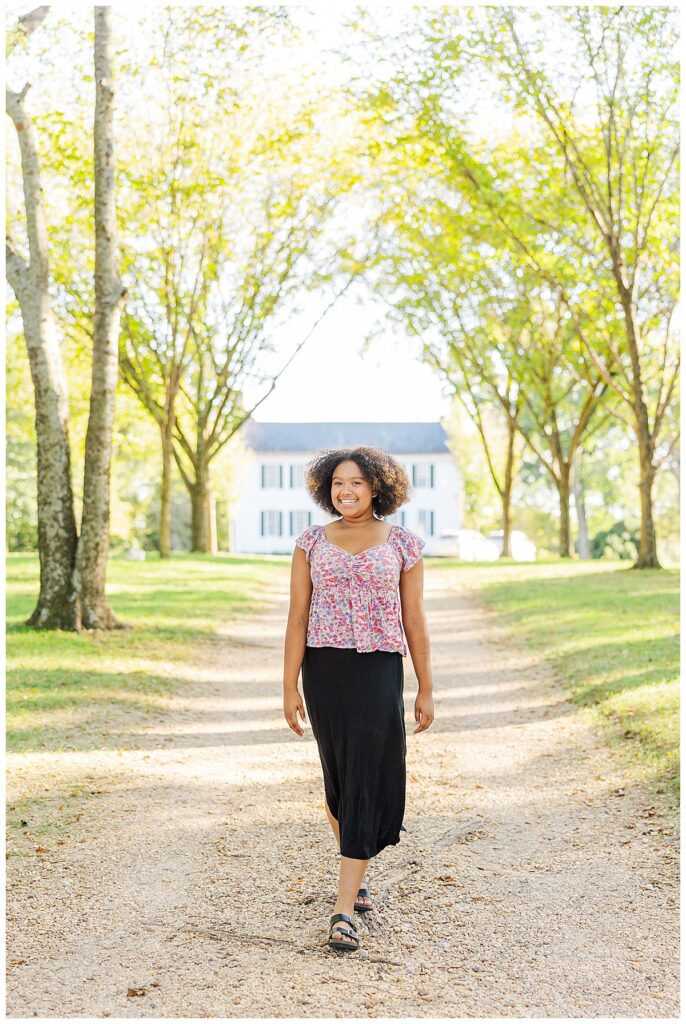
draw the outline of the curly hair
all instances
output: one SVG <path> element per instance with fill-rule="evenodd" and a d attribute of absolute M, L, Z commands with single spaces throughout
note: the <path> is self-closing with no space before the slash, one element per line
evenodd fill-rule
<path fill-rule="evenodd" d="M 372 500 L 372 510 L 379 518 L 391 515 L 408 500 L 411 486 L 408 476 L 401 464 L 384 450 L 371 446 L 362 446 L 351 449 L 326 449 L 319 452 L 305 467 L 305 481 L 308 492 L 317 505 L 333 515 L 340 515 L 331 498 L 331 487 L 334 470 L 341 462 L 351 460 L 359 466 L 363 476 L 377 494 Z"/>

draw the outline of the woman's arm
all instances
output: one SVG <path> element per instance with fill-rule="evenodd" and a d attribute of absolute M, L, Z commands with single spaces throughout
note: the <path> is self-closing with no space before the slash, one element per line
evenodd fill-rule
<path fill-rule="evenodd" d="M 296 713 L 299 709 L 303 721 L 306 720 L 304 707 L 297 686 L 305 651 L 312 590 L 310 571 L 305 552 L 302 548 L 296 546 L 292 560 L 290 590 L 290 602 L 284 648 L 283 690 L 284 694 L 284 713 L 290 727 L 301 736 L 304 731 L 297 721 Z"/>
<path fill-rule="evenodd" d="M 434 718 L 433 701 L 433 682 L 430 655 L 430 644 L 428 626 L 423 604 L 423 587 L 424 569 L 421 557 L 412 568 L 401 574 L 399 585 L 402 623 L 415 672 L 418 680 L 419 690 L 415 706 L 415 719 L 420 723 L 415 733 L 428 728 Z"/>

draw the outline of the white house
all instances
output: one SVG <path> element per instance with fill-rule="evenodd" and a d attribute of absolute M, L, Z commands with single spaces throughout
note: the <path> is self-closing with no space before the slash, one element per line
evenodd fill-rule
<path fill-rule="evenodd" d="M 307 525 L 328 523 L 335 519 L 313 502 L 304 485 L 304 467 L 320 449 L 352 448 L 359 445 L 376 446 L 390 453 L 404 466 L 412 485 L 409 502 L 386 520 L 407 526 L 426 540 L 425 554 L 438 553 L 440 532 L 460 530 L 462 494 L 459 473 L 453 456 L 446 445 L 447 434 L 439 422 L 357 423 L 283 423 L 248 420 L 239 433 L 247 455 L 242 464 L 243 477 L 235 490 L 238 496 L 233 505 L 231 520 L 231 549 L 237 553 L 292 553 L 294 539 Z"/>

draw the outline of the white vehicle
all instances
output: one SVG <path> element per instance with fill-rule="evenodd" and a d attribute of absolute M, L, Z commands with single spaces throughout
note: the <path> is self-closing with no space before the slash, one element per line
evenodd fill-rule
<path fill-rule="evenodd" d="M 532 561 L 536 560 L 537 549 L 535 544 L 529 539 L 523 531 L 517 530 L 511 531 L 511 543 L 512 559 L 519 561 Z M 489 532 L 488 539 L 497 546 L 498 556 L 499 556 L 503 546 L 503 530 L 497 530 Z"/>
<path fill-rule="evenodd" d="M 469 561 L 496 561 L 499 556 L 499 547 L 478 530 L 462 529 L 459 538 L 460 558 Z"/>
<path fill-rule="evenodd" d="M 125 558 L 129 560 L 140 561 L 146 561 L 146 554 L 145 550 L 133 544 L 125 553 Z"/>
<path fill-rule="evenodd" d="M 432 547 L 432 554 L 456 557 L 466 561 L 492 561 L 498 559 L 498 547 L 477 530 L 465 529 L 446 529 L 434 540 Z"/>

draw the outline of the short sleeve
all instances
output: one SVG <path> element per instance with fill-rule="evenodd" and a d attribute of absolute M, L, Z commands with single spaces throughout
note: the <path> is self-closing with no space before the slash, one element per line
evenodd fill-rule
<path fill-rule="evenodd" d="M 401 572 L 406 572 L 414 566 L 422 556 L 422 549 L 425 547 L 426 541 L 414 532 L 406 528 L 401 528 L 398 532 L 398 544 L 401 555 L 402 563 Z"/>
<path fill-rule="evenodd" d="M 299 536 L 295 538 L 295 544 L 300 547 L 305 551 L 308 564 L 310 561 L 312 549 L 318 538 L 318 530 L 316 525 L 311 525 L 304 530 Z"/>

